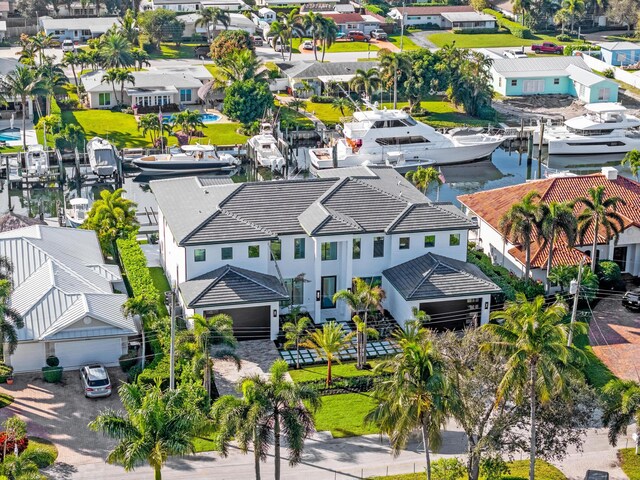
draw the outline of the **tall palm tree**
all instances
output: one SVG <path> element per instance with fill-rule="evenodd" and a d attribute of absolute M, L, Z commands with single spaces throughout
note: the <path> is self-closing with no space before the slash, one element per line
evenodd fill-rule
<path fill-rule="evenodd" d="M 133 45 L 138 44 L 138 38 L 140 30 L 135 16 L 136 12 L 128 8 L 124 15 L 118 20 L 120 25 L 118 31 Z"/>
<path fill-rule="evenodd" d="M 230 16 L 228 12 L 217 7 L 205 7 L 199 11 L 199 17 L 196 21 L 195 26 L 197 27 L 204 26 L 207 31 L 207 38 L 210 43 L 213 36 L 212 33 L 217 30 L 217 24 L 219 23 L 223 25 L 226 30 L 230 23 Z"/>
<path fill-rule="evenodd" d="M 222 85 L 221 86 L 225 87 L 235 82 L 251 80 L 251 79 L 262 80 L 266 79 L 269 70 L 263 68 L 262 61 L 250 50 L 233 51 L 231 54 L 215 61 L 216 66 L 215 75 Z"/>
<path fill-rule="evenodd" d="M 67 94 L 64 87 L 68 84 L 68 80 L 61 67 L 51 62 L 45 62 L 37 68 L 37 75 L 39 79 L 37 88 L 34 93 L 45 96 L 46 102 L 45 115 L 50 115 L 51 109 L 52 99 L 54 95 Z M 36 101 L 36 108 L 39 105 Z"/>
<path fill-rule="evenodd" d="M 570 31 L 573 32 L 574 30 L 574 25 L 575 21 L 583 16 L 585 12 L 585 4 L 583 0 L 562 0 L 562 8 L 567 11 L 570 19 Z"/>
<path fill-rule="evenodd" d="M 146 51 L 141 48 L 131 48 L 131 53 L 132 57 L 136 70 L 141 71 L 144 66 L 149 66 L 151 65 L 149 61 L 150 57 Z"/>
<path fill-rule="evenodd" d="M 335 21 L 331 18 L 323 18 L 320 22 L 318 36 L 322 43 L 322 54 L 321 61 L 324 62 L 326 51 L 329 48 L 335 43 L 339 30 L 339 29 Z"/>
<path fill-rule="evenodd" d="M 548 203 L 540 203 L 537 215 L 539 226 L 540 234 L 544 241 L 542 247 L 549 245 L 549 251 L 546 270 L 547 277 L 549 276 L 552 266 L 555 241 L 558 235 L 564 235 L 570 248 L 574 246 L 577 234 L 577 222 L 574 215 L 572 202 L 560 202 L 552 201 Z"/>
<path fill-rule="evenodd" d="M 102 59 L 103 68 L 124 68 L 133 66 L 134 62 L 131 50 L 132 48 L 131 42 L 122 34 L 117 32 L 109 32 L 101 38 L 99 51 Z"/>
<path fill-rule="evenodd" d="M 33 45 L 35 52 L 37 52 L 39 57 L 39 63 L 41 66 L 44 62 L 44 58 L 45 50 L 54 46 L 55 40 L 52 34 L 46 34 L 43 32 L 37 32 L 34 36 L 30 37 L 30 40 Z"/>
<path fill-rule="evenodd" d="M 383 361 L 374 368 L 376 372 L 390 372 L 390 376 L 377 384 L 372 394 L 378 404 L 366 417 L 366 421 L 379 425 L 382 432 L 389 436 L 393 453 L 396 457 L 405 447 L 410 436 L 415 429 L 420 430 L 425 451 L 427 479 L 431 480 L 431 468 L 430 451 L 438 449 L 441 443 L 441 431 L 446 421 L 448 410 L 447 399 L 450 389 L 443 371 L 443 362 L 433 343 L 424 336 L 423 341 L 411 341 L 400 343 L 402 350 L 392 358 Z"/>
<path fill-rule="evenodd" d="M 4 344 L 8 344 L 8 350 L 10 354 L 14 353 L 18 343 L 18 338 L 17 329 L 24 328 L 24 322 L 20 314 L 13 308 L 9 304 L 12 291 L 13 290 L 11 281 L 7 279 L 0 279 L 0 338 Z"/>
<path fill-rule="evenodd" d="M 158 313 L 157 306 L 158 298 L 149 298 L 145 296 L 135 296 L 137 297 L 130 298 L 122 305 L 123 315 L 133 317 L 137 315 L 140 319 L 141 341 L 141 368 L 144 369 L 146 357 L 146 329 L 151 328 L 154 321 L 158 318 Z"/>
<path fill-rule="evenodd" d="M 427 190 L 431 184 L 435 183 L 439 186 L 443 184 L 441 174 L 435 167 L 429 167 L 425 168 L 418 166 L 416 170 L 409 171 L 405 174 L 405 178 L 415 185 L 419 189 L 423 191 L 424 195 L 426 195 Z"/>
<path fill-rule="evenodd" d="M 303 25 L 303 17 L 299 13 L 299 8 L 294 8 L 287 15 L 283 17 L 280 21 L 290 32 L 289 37 L 289 62 L 292 58 L 293 44 L 293 38 L 295 37 L 302 38 L 305 32 Z M 314 48 L 315 50 L 315 43 Z"/>
<path fill-rule="evenodd" d="M 332 109 L 339 110 L 342 116 L 346 115 L 345 114 L 345 110 L 350 110 L 353 108 L 353 104 L 349 98 L 345 97 L 336 97 L 332 102 Z"/>
<path fill-rule="evenodd" d="M 142 134 L 145 136 L 150 133 L 152 144 L 156 145 L 158 141 L 162 136 L 163 130 L 169 130 L 170 126 L 161 121 L 158 115 L 154 113 L 151 113 L 140 116 L 138 126 L 138 130 L 142 130 Z"/>
<path fill-rule="evenodd" d="M 363 313 L 362 319 L 364 323 L 362 331 L 358 331 L 357 342 L 357 368 L 364 368 L 367 360 L 366 347 L 367 342 L 368 320 L 369 313 L 373 311 L 382 311 L 382 302 L 386 297 L 384 290 L 378 285 L 374 285 L 365 281 L 360 278 L 353 279 L 353 287 L 351 291 L 347 290 L 339 290 L 333 297 L 333 302 L 344 301 L 353 314 Z"/>
<path fill-rule="evenodd" d="M 371 100 L 374 89 L 378 88 L 381 82 L 378 70 L 375 68 L 371 68 L 367 70 L 361 69 L 357 69 L 352 79 L 349 83 L 352 90 L 363 92 L 369 101 Z"/>
<path fill-rule="evenodd" d="M 256 405 L 260 415 L 256 415 L 253 419 L 258 427 L 266 426 L 272 431 L 274 448 L 275 480 L 280 480 L 281 446 L 284 436 L 289 452 L 289 463 L 292 467 L 300 462 L 304 446 L 304 440 L 312 434 L 314 425 L 312 414 L 320 405 L 320 398 L 314 390 L 307 386 L 291 382 L 287 379 L 288 365 L 284 360 L 277 360 L 270 369 L 268 380 L 258 374 L 247 378 L 242 383 L 242 389 L 244 396 L 251 405 Z M 303 400 L 308 407 L 304 405 Z"/>
<path fill-rule="evenodd" d="M 116 82 L 120 84 L 120 100 L 121 104 L 124 104 L 124 96 L 125 82 L 135 86 L 135 78 L 133 74 L 127 69 L 123 68 L 117 68 L 115 76 Z"/>
<path fill-rule="evenodd" d="M 621 166 L 628 165 L 630 169 L 632 174 L 636 177 L 636 180 L 638 180 L 638 175 L 640 171 L 640 150 L 634 149 L 629 152 L 625 154 L 625 156 L 621 162 Z"/>
<path fill-rule="evenodd" d="M 309 333 L 301 346 L 315 350 L 319 357 L 327 361 L 327 372 L 326 383 L 328 387 L 332 382 L 332 366 L 334 361 L 340 362 L 339 353 L 350 346 L 354 333 L 346 333 L 342 324 L 330 321 L 322 325 L 322 328 Z"/>
<path fill-rule="evenodd" d="M 636 430 L 635 452 L 637 456 L 640 452 L 640 386 L 637 382 L 619 379 L 617 378 L 608 382 L 603 388 L 604 400 L 603 424 L 609 428 L 609 440 L 612 446 L 616 446 L 618 437 L 626 431 L 629 424 L 635 421 Z"/>
<path fill-rule="evenodd" d="M 302 18 L 302 25 L 304 30 L 312 35 L 312 40 L 314 47 L 314 55 L 316 62 L 318 59 L 316 45 L 316 41 L 318 38 L 322 27 L 323 17 L 321 13 L 310 12 Z"/>
<path fill-rule="evenodd" d="M 178 113 L 173 116 L 173 129 L 180 129 L 187 137 L 187 143 L 189 143 L 194 132 L 203 127 L 204 125 L 201 118 L 199 110 L 185 110 Z"/>
<path fill-rule="evenodd" d="M 131 235 L 136 233 L 139 227 L 136 215 L 136 210 L 137 204 L 129 199 L 123 198 L 124 190 L 121 188 L 111 192 L 106 189 L 100 191 L 100 198 L 94 202 L 81 228 L 93 230 L 97 232 L 99 239 L 104 251 L 111 250 L 114 260 L 118 263 L 119 259 L 116 242 L 118 238 L 127 238 Z"/>
<path fill-rule="evenodd" d="M 272 37 L 271 45 L 274 49 L 278 45 L 280 45 L 280 52 L 283 62 L 285 59 L 285 53 L 286 49 L 285 46 L 289 47 L 292 43 L 293 39 L 293 29 L 289 26 L 279 21 L 275 21 L 270 24 L 269 32 L 269 36 Z"/>
<path fill-rule="evenodd" d="M 102 432 L 106 436 L 119 441 L 107 457 L 107 463 L 122 465 L 128 472 L 141 464 L 148 463 L 155 471 L 155 480 L 161 480 L 161 470 L 169 456 L 190 454 L 194 452 L 193 438 L 202 420 L 192 405 L 187 404 L 186 397 L 182 391 L 178 390 L 161 391 L 160 386 L 148 387 L 125 383 L 119 389 L 118 393 L 126 413 L 116 411 L 109 409 L 100 413 L 96 419 L 89 424 L 90 430 Z"/>
<path fill-rule="evenodd" d="M 286 322 L 282 327 L 285 334 L 286 342 L 283 344 L 285 349 L 295 348 L 296 352 L 296 369 L 300 369 L 300 355 L 299 348 L 307 334 L 307 330 L 311 322 L 310 318 L 303 316 L 297 319 L 295 315 L 292 321 Z"/>
<path fill-rule="evenodd" d="M 585 208 L 579 215 L 577 219 L 578 225 L 578 241 L 583 244 L 588 233 L 593 233 L 593 240 L 591 252 L 591 270 L 595 273 L 597 254 L 596 256 L 598 240 L 601 230 L 604 230 L 605 236 L 605 242 L 609 242 L 613 238 L 616 243 L 619 236 L 624 230 L 624 219 L 617 213 L 618 205 L 626 205 L 624 199 L 616 196 L 606 197 L 605 188 L 603 185 L 591 187 L 588 191 L 588 197 L 581 197 L 576 199 L 576 203 L 583 204 Z"/>
<path fill-rule="evenodd" d="M 499 386 L 498 399 L 510 396 L 517 402 L 521 402 L 528 397 L 530 405 L 530 480 L 534 480 L 537 441 L 536 434 L 536 408 L 539 403 L 547 403 L 553 398 L 558 399 L 568 394 L 566 382 L 569 375 L 581 375 L 576 365 L 581 352 L 574 347 L 567 347 L 569 325 L 562 321 L 568 310 L 566 304 L 559 300 L 547 307 L 544 296 L 539 296 L 529 302 L 523 293 L 518 293 L 514 302 L 507 302 L 504 310 L 492 313 L 491 318 L 502 322 L 486 324 L 482 327 L 494 335 L 495 339 L 484 344 L 483 348 L 494 352 L 506 360 L 506 372 Z M 579 331 L 586 331 L 584 324 L 577 322 L 573 328 Z"/>
<path fill-rule="evenodd" d="M 524 277 L 526 281 L 529 281 L 531 254 L 531 243 L 538 232 L 538 226 L 536 216 L 538 209 L 538 204 L 533 202 L 541 196 L 535 191 L 530 191 L 525 195 L 521 201 L 511 205 L 510 209 L 500 218 L 499 228 L 506 239 L 510 240 L 514 243 L 520 243 L 525 250 L 525 268 Z"/>
<path fill-rule="evenodd" d="M 63 65 L 71 68 L 74 80 L 74 84 L 76 87 L 76 92 L 79 97 L 79 85 L 76 72 L 76 67 L 80 65 L 80 59 L 78 53 L 74 51 L 69 52 L 65 52 L 63 56 Z"/>
<path fill-rule="evenodd" d="M 109 68 L 103 75 L 101 79 L 101 83 L 109 83 L 111 84 L 116 104 L 120 104 L 117 94 L 116 88 L 115 86 L 118 80 L 118 69 L 114 68 Z"/>
<path fill-rule="evenodd" d="M 564 8 L 560 8 L 555 14 L 553 18 L 555 24 L 561 24 L 561 34 L 564 35 L 565 33 L 566 23 L 571 20 L 571 16 L 569 12 Z"/>
<path fill-rule="evenodd" d="M 24 132 L 26 132 L 27 104 L 29 99 L 39 88 L 39 78 L 34 70 L 26 66 L 17 66 L 15 70 L 4 76 L 0 81 L 0 93 L 6 98 L 20 98 L 22 113 L 22 130 L 23 148 L 26 152 L 26 137 Z"/>
<path fill-rule="evenodd" d="M 393 93 L 394 91 L 393 108 L 397 109 L 398 80 L 405 75 L 411 70 L 411 64 L 406 55 L 395 53 L 387 52 L 380 56 L 380 65 L 383 76 L 393 81 Z"/>

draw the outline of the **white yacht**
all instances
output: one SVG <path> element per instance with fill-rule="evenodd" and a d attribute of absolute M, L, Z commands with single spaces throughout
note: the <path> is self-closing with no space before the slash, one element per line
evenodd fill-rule
<path fill-rule="evenodd" d="M 89 201 L 85 198 L 80 197 L 76 198 L 72 198 L 69 202 L 71 206 L 71 211 L 67 210 L 66 215 L 66 222 L 67 226 L 73 228 L 77 228 L 84 223 L 87 214 L 89 209 Z"/>
<path fill-rule="evenodd" d="M 588 113 L 566 120 L 563 125 L 553 126 L 546 126 L 542 142 L 548 145 L 548 151 L 550 155 L 591 155 L 615 153 L 626 153 L 634 149 L 640 148 L 640 120 L 635 116 L 627 114 L 625 107 L 617 103 L 598 103 L 584 105 Z M 539 132 L 535 132 L 534 137 L 534 142 L 539 142 Z"/>
<path fill-rule="evenodd" d="M 47 153 L 42 145 L 37 144 L 27 146 L 27 150 L 24 155 L 25 167 L 26 172 L 30 175 L 40 176 L 45 175 L 49 172 L 49 161 Z"/>
<path fill-rule="evenodd" d="M 469 162 L 487 157 L 507 138 L 502 135 L 491 135 L 472 130 L 461 129 L 456 133 L 443 134 L 436 131 L 433 127 L 415 120 L 406 112 L 399 110 L 382 110 L 372 107 L 373 110 L 354 112 L 353 121 L 344 123 L 342 136 L 332 148 L 311 149 L 309 153 L 312 169 L 319 169 L 356 166 L 364 164 L 390 165 L 400 169 L 408 169 L 426 165 L 443 165 Z"/>
<path fill-rule="evenodd" d="M 272 125 L 265 123 L 261 125 L 261 130 L 259 134 L 249 139 L 248 144 L 250 151 L 259 165 L 270 169 L 273 171 L 282 172 L 286 164 L 285 158 L 277 147 L 277 141 L 273 134 Z"/>
<path fill-rule="evenodd" d="M 134 165 L 147 173 L 164 174 L 189 173 L 195 173 L 216 171 L 223 172 L 230 172 L 236 169 L 240 162 L 236 157 L 226 153 L 218 154 L 214 149 L 200 148 L 195 149 L 190 149 L 189 152 L 173 154 L 172 153 L 143 156 L 132 161 Z"/>
<path fill-rule="evenodd" d="M 88 142 L 87 143 L 86 148 L 91 168 L 94 174 L 98 175 L 98 177 L 110 177 L 114 175 L 117 170 L 118 154 L 114 146 L 106 140 L 99 137 L 95 137 Z"/>

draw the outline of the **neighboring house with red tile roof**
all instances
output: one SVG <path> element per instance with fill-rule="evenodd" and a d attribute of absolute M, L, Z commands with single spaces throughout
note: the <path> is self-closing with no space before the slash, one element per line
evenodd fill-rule
<path fill-rule="evenodd" d="M 530 191 L 538 192 L 543 202 L 560 201 L 572 201 L 579 197 L 588 197 L 588 191 L 591 187 L 603 185 L 607 197 L 620 196 L 627 205 L 619 205 L 618 212 L 623 219 L 625 229 L 616 245 L 613 241 L 607 241 L 603 230 L 598 231 L 598 258 L 612 260 L 619 264 L 622 271 L 636 275 L 640 275 L 640 183 L 619 175 L 617 169 L 610 167 L 603 167 L 601 173 L 589 175 L 557 177 L 532 181 L 522 184 L 457 197 L 467 214 L 477 217 L 479 226 L 477 233 L 478 244 L 485 253 L 489 255 L 496 264 L 501 265 L 516 273 L 524 272 L 525 253 L 522 245 L 505 239 L 500 231 L 500 219 L 514 203 L 518 202 Z M 577 264 L 585 254 L 590 255 L 594 231 L 587 232 L 584 245 L 569 248 L 563 235 L 559 238 L 554 249 L 553 265 L 570 264 Z M 531 246 L 531 272 L 534 279 L 544 281 L 549 247 L 543 247 L 537 239 Z M 575 208 L 576 215 L 584 208 L 577 204 Z"/>
<path fill-rule="evenodd" d="M 404 21 L 404 26 L 412 26 L 419 25 L 424 26 L 431 25 L 443 29 L 450 29 L 455 28 L 459 29 L 470 28 L 495 28 L 496 25 L 495 18 L 476 12 L 470 5 L 438 5 L 436 6 L 419 6 L 397 7 L 390 10 L 388 16 L 392 18 L 397 22 Z"/>
<path fill-rule="evenodd" d="M 338 27 L 339 32 L 347 33 L 350 31 L 361 31 L 366 34 L 369 34 L 372 30 L 381 28 L 380 27 L 385 23 L 384 18 L 377 15 L 354 13 L 323 12 L 321 16 L 333 19 Z"/>

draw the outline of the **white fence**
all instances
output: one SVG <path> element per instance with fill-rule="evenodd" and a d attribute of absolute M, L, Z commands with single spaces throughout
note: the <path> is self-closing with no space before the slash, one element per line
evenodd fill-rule
<path fill-rule="evenodd" d="M 640 88 L 640 75 L 636 75 L 632 73 L 615 66 L 612 66 L 603 61 L 593 57 L 583 52 L 583 58 L 585 62 L 591 69 L 602 72 L 608 69 L 613 69 L 615 78 L 621 81 L 637 88 Z"/>

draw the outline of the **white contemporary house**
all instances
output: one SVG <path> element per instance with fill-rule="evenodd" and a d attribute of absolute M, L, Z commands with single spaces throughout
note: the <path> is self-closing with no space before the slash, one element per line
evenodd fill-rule
<path fill-rule="evenodd" d="M 475 232 L 477 245 L 498 264 L 520 275 L 524 272 L 525 255 L 523 246 L 510 239 L 505 239 L 500 230 L 500 219 L 513 204 L 519 201 L 530 191 L 536 191 L 541 197 L 540 201 L 573 201 L 580 197 L 588 197 L 588 190 L 595 186 L 605 186 L 605 197 L 618 196 L 625 201 L 627 205 L 619 205 L 617 211 L 623 219 L 625 228 L 617 243 L 612 240 L 607 240 L 604 230 L 598 232 L 597 258 L 611 260 L 617 263 L 623 271 L 635 275 L 640 275 L 640 183 L 619 175 L 614 167 L 603 167 L 600 174 L 551 178 L 532 181 L 522 184 L 457 197 L 467 214 L 478 219 L 479 229 Z M 556 242 L 552 259 L 553 265 L 577 265 L 586 254 L 590 257 L 594 231 L 587 232 L 584 245 L 579 245 L 574 248 L 569 247 L 564 236 L 559 236 Z M 531 243 L 531 274 L 534 279 L 542 281 L 546 280 L 546 265 L 548 261 L 548 247 L 543 247 L 541 242 L 535 241 Z M 584 208 L 577 204 L 576 215 Z"/>
<path fill-rule="evenodd" d="M 41 31 L 61 41 L 67 39 L 77 41 L 85 41 L 92 38 L 96 38 L 102 35 L 115 25 L 119 24 L 118 17 L 100 17 L 94 16 L 82 18 L 54 18 L 47 16 L 39 17 L 39 23 Z"/>
<path fill-rule="evenodd" d="M 331 319 L 346 320 L 350 316 L 344 303 L 334 304 L 332 299 L 337 290 L 352 288 L 353 279 L 357 277 L 382 286 L 388 295 L 382 306 L 401 325 L 413 317 L 413 307 L 431 314 L 433 326 L 458 328 L 471 323 L 488 321 L 491 295 L 501 290 L 476 268 L 466 262 L 468 232 L 477 225 L 451 204 L 433 203 L 390 167 L 358 167 L 321 171 L 321 178 L 235 184 L 226 179 L 193 177 L 153 181 L 150 187 L 158 200 L 161 262 L 170 281 L 178 286 L 180 301 L 187 316 L 196 313 L 207 315 L 223 312 L 232 315 L 237 336 L 276 338 L 280 326 L 280 313 L 291 305 L 300 305 L 318 324 Z"/>
<path fill-rule="evenodd" d="M 5 349 L 5 360 L 17 372 L 36 371 L 45 366 L 45 358 L 54 354 L 59 358 L 61 366 L 67 369 L 77 369 L 90 362 L 99 362 L 109 366 L 118 364 L 119 357 L 128 350 L 129 337 L 138 334 L 133 319 L 123 316 L 122 307 L 128 296 L 114 291 L 124 291 L 124 285 L 118 266 L 104 263 L 95 231 L 34 225 L 0 233 L 0 255 L 9 258 L 13 266 L 13 291 L 9 303 L 24 319 L 24 328 L 18 329 L 18 347 L 11 356 Z"/>

